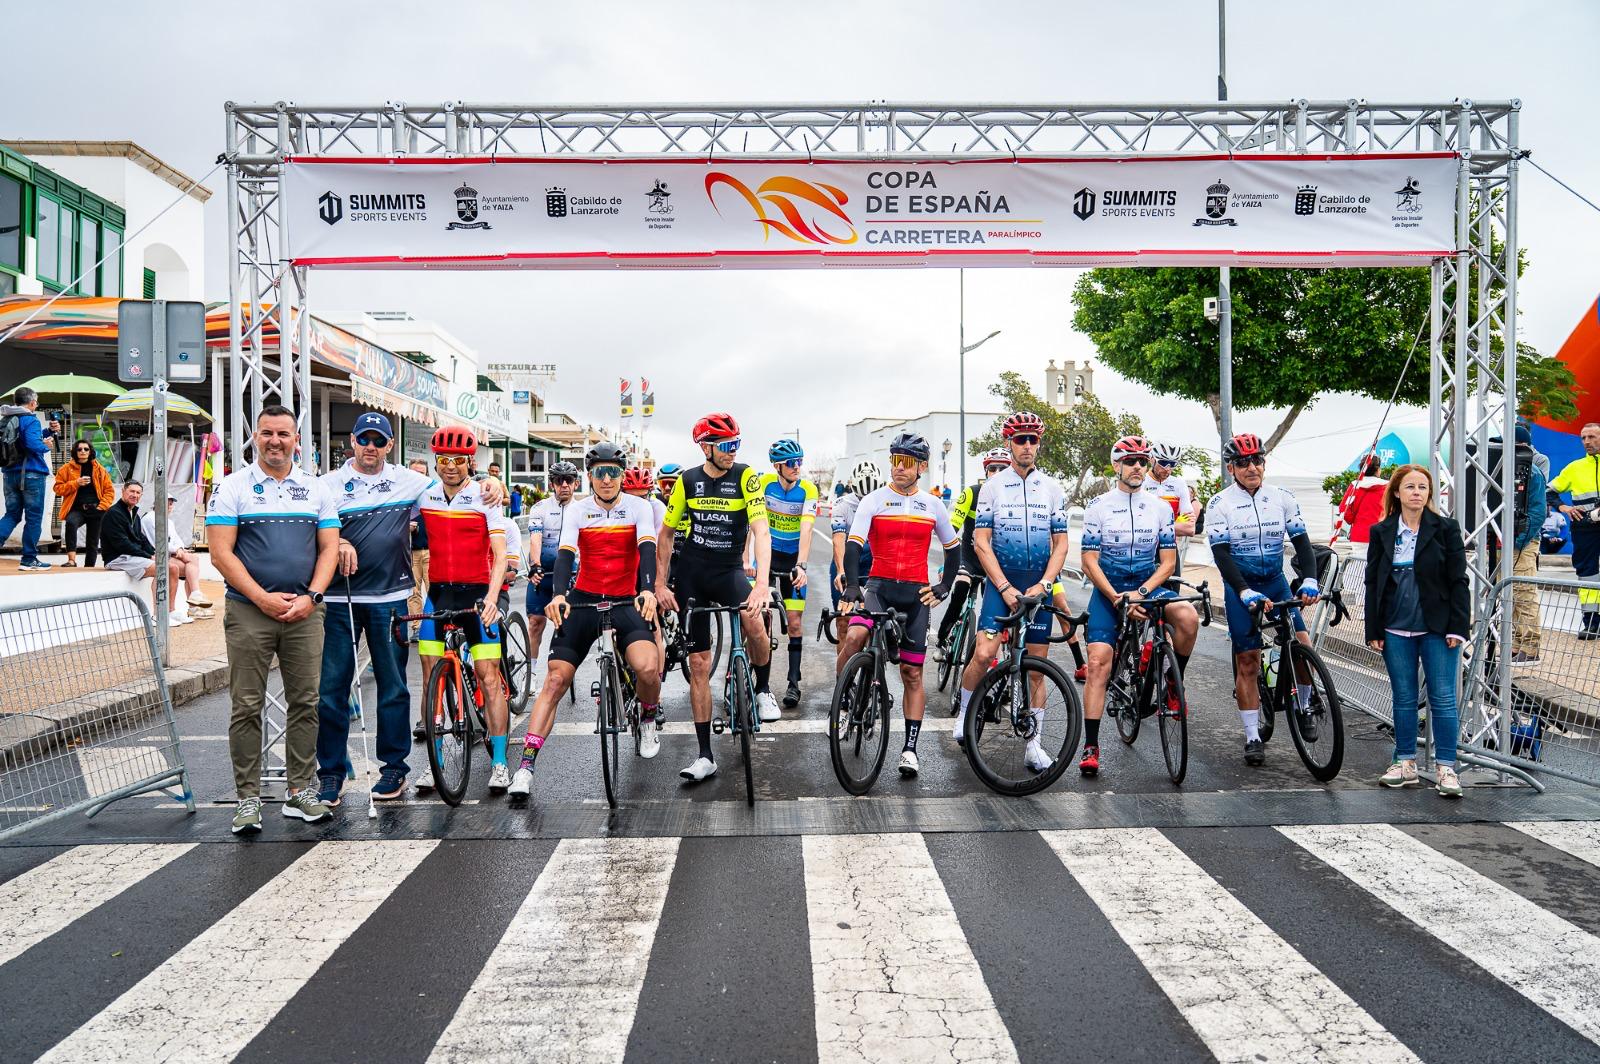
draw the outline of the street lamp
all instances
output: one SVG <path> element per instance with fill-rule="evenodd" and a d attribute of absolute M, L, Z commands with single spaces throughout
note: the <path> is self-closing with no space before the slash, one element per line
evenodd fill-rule
<path fill-rule="evenodd" d="M 965 488 L 965 462 L 966 450 L 964 393 L 965 377 L 965 358 L 966 354 L 977 349 L 1000 333 L 998 329 L 971 345 L 966 344 L 964 338 L 964 269 L 958 269 L 959 281 L 959 377 L 959 444 L 961 452 L 959 459 L 961 488 Z"/>
<path fill-rule="evenodd" d="M 948 486 L 947 471 L 947 458 L 953 446 L 952 442 L 948 437 L 943 441 L 941 455 L 941 474 L 940 481 L 942 486 Z"/>

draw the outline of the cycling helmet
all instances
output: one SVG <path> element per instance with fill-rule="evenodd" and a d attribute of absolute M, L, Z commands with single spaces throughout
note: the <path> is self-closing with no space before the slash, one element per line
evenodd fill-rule
<path fill-rule="evenodd" d="M 1150 459 L 1152 449 L 1151 445 L 1145 437 L 1137 435 L 1129 435 L 1121 438 L 1115 442 L 1111 450 L 1111 459 L 1112 463 L 1118 463 L 1128 457 L 1141 456 Z"/>
<path fill-rule="evenodd" d="M 1035 414 L 1025 411 L 1020 411 L 1010 415 L 1003 424 L 1002 435 L 1004 439 L 1009 440 L 1016 435 L 1021 434 L 1043 435 L 1043 421 Z"/>
<path fill-rule="evenodd" d="M 927 440 L 922 436 L 912 433 L 901 433 L 895 437 L 889 446 L 890 455 L 904 455 L 912 457 L 921 462 L 929 461 L 930 448 Z"/>
<path fill-rule="evenodd" d="M 649 470 L 639 466 L 634 466 L 626 469 L 624 474 L 622 487 L 625 492 L 643 491 L 648 493 L 653 487 L 653 477 Z"/>
<path fill-rule="evenodd" d="M 555 463 L 547 470 L 550 478 L 567 477 L 576 477 L 580 474 L 578 467 L 570 461 L 563 460 Z"/>
<path fill-rule="evenodd" d="M 432 436 L 430 447 L 433 453 L 438 454 L 475 456 L 478 449 L 478 443 L 472 431 L 464 427 L 451 425 L 439 428 Z"/>
<path fill-rule="evenodd" d="M 669 479 L 676 480 L 680 475 L 683 467 L 677 463 L 665 463 L 659 469 L 657 475 L 657 480 L 664 480 Z"/>
<path fill-rule="evenodd" d="M 627 466 L 627 452 L 619 445 L 606 441 L 600 441 L 591 447 L 586 454 L 586 468 L 592 468 L 597 465 L 607 464 Z"/>
<path fill-rule="evenodd" d="M 1004 447 L 996 447 L 986 452 L 982 457 L 982 466 L 986 472 L 993 466 L 1000 465 L 1009 467 L 1013 461 L 1008 449 Z"/>
<path fill-rule="evenodd" d="M 780 439 L 772 444 L 769 448 L 769 461 L 774 464 L 803 459 L 804 455 L 801 447 L 798 442 L 792 439 Z"/>
<path fill-rule="evenodd" d="M 885 478 L 882 469 L 873 461 L 864 461 L 856 466 L 851 475 L 851 490 L 859 497 L 864 497 L 882 486 Z"/>
<path fill-rule="evenodd" d="M 1150 445 L 1150 453 L 1153 460 L 1175 466 L 1181 459 L 1181 448 L 1175 444 L 1167 442 L 1152 441 Z"/>
<path fill-rule="evenodd" d="M 1242 433 L 1231 438 L 1223 448 L 1222 455 L 1224 462 L 1232 463 L 1243 457 L 1258 455 L 1265 456 L 1265 450 L 1261 440 L 1256 434 Z"/>
<path fill-rule="evenodd" d="M 700 444 L 736 439 L 740 434 L 738 423 L 729 413 L 711 413 L 700 419 L 693 428 L 692 436 L 695 443 Z"/>

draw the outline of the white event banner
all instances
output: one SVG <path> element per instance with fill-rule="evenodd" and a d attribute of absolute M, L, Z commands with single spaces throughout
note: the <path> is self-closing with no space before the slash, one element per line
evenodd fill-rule
<path fill-rule="evenodd" d="M 289 255 L 301 266 L 342 268 L 558 268 L 1189 265 L 1330 266 L 1416 265 L 1452 253 L 1457 157 L 1450 153 L 1366 155 L 1160 156 L 1088 161 L 1036 158 L 941 161 L 722 161 L 683 157 L 584 160 L 533 158 L 295 158 L 284 169 Z"/>

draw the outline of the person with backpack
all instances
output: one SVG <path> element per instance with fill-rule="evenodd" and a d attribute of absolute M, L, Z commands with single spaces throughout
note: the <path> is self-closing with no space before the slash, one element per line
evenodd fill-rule
<path fill-rule="evenodd" d="M 61 431 L 60 422 L 52 420 L 47 427 L 42 427 L 37 416 L 38 396 L 35 390 L 26 386 L 15 389 L 13 405 L 0 406 L 0 465 L 3 469 L 5 515 L 0 520 L 0 543 L 4 543 L 18 526 L 23 525 L 21 570 L 49 570 L 51 565 L 38 559 L 38 547 L 50 469 L 46 459 L 50 452 L 48 440 L 58 437 Z"/>
<path fill-rule="evenodd" d="M 1537 577 L 1540 535 L 1548 509 L 1546 498 L 1547 481 L 1537 462 L 1530 431 L 1525 423 L 1519 423 L 1515 429 L 1514 466 L 1514 504 L 1513 575 L 1520 577 Z M 1527 665 L 1539 661 L 1541 634 L 1539 610 L 1539 586 L 1530 582 L 1513 583 L 1512 665 Z"/>

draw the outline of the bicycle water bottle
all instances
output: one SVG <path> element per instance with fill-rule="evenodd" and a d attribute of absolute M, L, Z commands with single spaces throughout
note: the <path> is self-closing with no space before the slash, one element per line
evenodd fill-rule
<path fill-rule="evenodd" d="M 1138 670 L 1141 675 L 1145 673 L 1148 667 L 1153 651 L 1153 641 L 1148 640 L 1142 645 Z"/>

